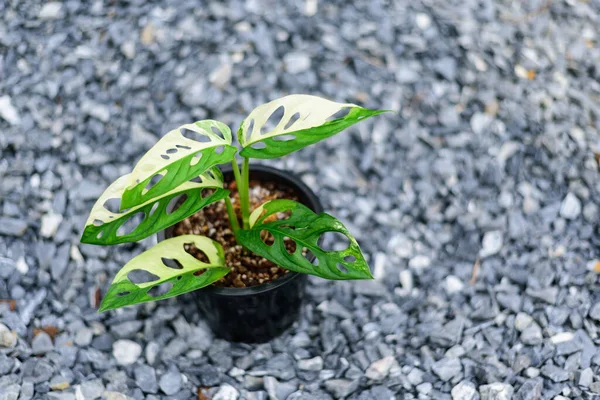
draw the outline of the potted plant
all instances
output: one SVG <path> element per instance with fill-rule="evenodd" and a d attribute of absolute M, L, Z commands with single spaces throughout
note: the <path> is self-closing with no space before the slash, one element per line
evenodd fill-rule
<path fill-rule="evenodd" d="M 340 221 L 322 211 L 322 206 L 312 191 L 297 178 L 288 173 L 263 166 L 249 167 L 249 158 L 266 159 L 280 157 L 329 137 L 360 121 L 385 111 L 366 109 L 353 104 L 343 104 L 308 95 L 290 95 L 259 106 L 243 121 L 238 131 L 242 164 L 240 169 L 235 157 L 238 150 L 232 143 L 232 133 L 225 124 L 210 119 L 184 125 L 164 135 L 140 160 L 131 173 L 121 177 L 108 187 L 93 206 L 80 242 L 99 245 L 111 245 L 140 240 L 158 233 L 158 244 L 130 260 L 116 275 L 101 303 L 100 311 L 155 300 L 159 300 L 194 291 L 205 319 L 216 334 L 230 340 L 256 342 L 267 340 L 289 327 L 297 317 L 308 274 L 330 279 L 372 279 L 371 273 L 357 242 Z M 327 231 L 341 234 L 347 239 L 348 247 L 342 250 L 323 249 L 321 239 Z M 231 168 L 218 169 L 219 164 L 230 164 Z"/>

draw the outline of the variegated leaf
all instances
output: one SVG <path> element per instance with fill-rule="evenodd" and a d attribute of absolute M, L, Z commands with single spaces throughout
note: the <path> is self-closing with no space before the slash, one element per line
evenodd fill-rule
<path fill-rule="evenodd" d="M 227 274 L 230 270 L 225 264 L 224 252 L 220 244 L 206 237 L 193 235 L 186 235 L 172 238 L 163 241 L 129 261 L 116 275 L 100 307 L 100 312 L 124 306 L 150 301 L 164 299 L 199 289 L 211 284 Z M 207 256 L 208 262 L 199 261 L 185 250 L 185 245 L 193 244 Z M 133 273 L 142 272 L 142 282 L 132 282 Z M 167 292 L 155 294 L 151 291 L 161 289 Z"/>
<path fill-rule="evenodd" d="M 110 201 L 119 201 L 130 179 L 129 175 L 122 176 L 109 186 L 94 205 L 87 221 L 81 240 L 84 243 L 103 245 L 109 245 L 128 242 L 135 242 L 162 230 L 193 214 L 207 205 L 223 199 L 228 196 L 229 191 L 223 189 L 223 177 L 219 169 L 215 167 L 199 177 L 199 182 L 187 181 L 171 191 L 150 200 L 140 205 L 124 211 L 109 210 L 107 206 Z M 171 201 L 175 201 L 182 195 L 188 196 L 180 206 L 167 213 L 167 207 Z M 212 194 L 203 196 L 201 191 L 206 188 L 215 189 Z"/>
<path fill-rule="evenodd" d="M 317 214 L 305 206 L 295 201 L 282 199 L 269 201 L 254 210 L 250 218 L 250 229 L 239 231 L 237 236 L 241 244 L 253 252 L 288 270 L 319 276 L 328 279 L 372 279 L 371 273 L 357 242 L 341 222 L 333 217 L 325 213 Z M 341 250 L 324 250 L 319 243 L 319 237 L 328 232 L 341 234 L 347 238 L 348 248 Z M 317 264 L 313 265 L 306 257 L 305 251 L 310 251 L 316 258 Z M 296 243 L 295 251 L 289 252 L 285 242 L 290 240 Z M 268 243 L 265 239 L 265 233 L 273 235 L 274 243 Z M 273 218 L 279 213 L 289 214 L 288 218 L 280 219 Z"/>
<path fill-rule="evenodd" d="M 237 150 L 232 144 L 232 135 L 230 129 L 224 124 L 218 121 L 210 120 L 205 120 L 183 125 L 169 132 L 156 143 L 139 161 L 130 175 L 128 184 L 124 192 L 121 205 L 122 209 L 130 208 L 148 201 L 172 190 L 181 184 L 199 175 L 215 165 L 231 162 Z"/>
<path fill-rule="evenodd" d="M 262 105 L 254 109 L 243 122 L 238 132 L 238 138 L 244 149 L 239 153 L 244 157 L 266 159 L 280 157 L 332 136 L 352 125 L 369 117 L 386 112 L 385 110 L 371 110 L 349 103 L 338 103 L 315 96 L 307 95 L 289 95 Z M 274 122 L 271 128 L 267 122 L 283 108 L 282 117 Z M 348 113 L 339 117 L 335 115 L 347 109 Z"/>

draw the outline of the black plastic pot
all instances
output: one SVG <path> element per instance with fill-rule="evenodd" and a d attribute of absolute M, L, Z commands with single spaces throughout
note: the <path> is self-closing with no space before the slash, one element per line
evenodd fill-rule
<path fill-rule="evenodd" d="M 191 293 L 197 300 L 200 311 L 215 335 L 227 340 L 254 343 L 265 342 L 279 335 L 292 325 L 299 315 L 300 307 L 305 295 L 306 275 L 290 271 L 283 277 L 261 285 L 247 288 L 225 288 L 210 286 Z M 270 167 L 253 164 L 250 168 L 250 179 L 265 182 L 274 182 L 295 189 L 299 197 L 299 201 L 318 213 L 323 211 L 322 205 L 312 190 L 293 174 Z M 158 234 L 159 241 L 172 236 L 172 227 Z M 234 180 L 231 168 L 222 168 L 226 181 Z"/>

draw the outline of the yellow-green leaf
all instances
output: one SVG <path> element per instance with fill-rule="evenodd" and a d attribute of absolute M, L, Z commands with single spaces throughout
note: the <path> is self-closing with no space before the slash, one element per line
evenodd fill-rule
<path fill-rule="evenodd" d="M 201 174 L 213 166 L 232 161 L 237 149 L 231 145 L 232 137 L 230 129 L 224 124 L 218 121 L 210 120 L 204 120 L 189 124 L 183 125 L 169 132 L 160 139 L 139 161 L 132 172 L 123 195 L 122 209 L 130 208 L 148 201 L 172 190 L 181 184 Z"/>
<path fill-rule="evenodd" d="M 81 242 L 90 244 L 107 245 L 129 242 L 135 242 L 162 230 L 188 217 L 207 205 L 223 199 L 228 196 L 229 191 L 223 189 L 223 176 L 217 167 L 201 175 L 198 182 L 187 181 L 169 192 L 130 209 L 117 212 L 118 206 L 113 206 L 113 212 L 107 208 L 110 200 L 117 203 L 121 198 L 130 177 L 129 175 L 122 176 L 109 186 L 93 206 L 82 235 Z M 167 213 L 167 208 L 170 202 L 183 195 L 187 196 L 179 206 Z M 212 194 L 203 196 L 201 191 L 206 188 L 216 189 Z"/>
<path fill-rule="evenodd" d="M 101 304 L 100 311 L 103 311 L 134 304 L 155 300 L 160 300 L 196 290 L 211 284 L 227 274 L 230 270 L 225 264 L 224 252 L 220 244 L 206 237 L 193 235 L 184 235 L 165 240 L 132 259 L 118 272 Z M 185 245 L 192 244 L 206 255 L 208 262 L 199 261 L 185 250 Z M 134 282 L 132 273 L 143 272 L 141 281 Z M 154 295 L 153 290 L 163 289 L 164 293 Z"/>
<path fill-rule="evenodd" d="M 386 112 L 385 110 L 370 110 L 351 103 L 339 103 L 315 96 L 307 95 L 290 95 L 275 100 L 255 108 L 243 122 L 238 132 L 238 138 L 243 148 L 240 153 L 243 157 L 266 159 L 279 157 L 313 144 L 336 134 L 348 127 L 369 117 Z M 337 116 L 337 115 L 347 109 L 347 115 Z M 281 117 L 275 118 L 280 113 Z"/>
<path fill-rule="evenodd" d="M 241 244 L 253 252 L 288 270 L 319 276 L 328 279 L 372 279 L 372 275 L 356 240 L 339 220 L 325 213 L 317 214 L 302 204 L 291 200 L 270 200 L 254 210 L 249 219 L 250 229 L 238 231 L 238 238 Z M 342 250 L 329 250 L 322 248 L 319 242 L 320 237 L 327 232 L 340 234 L 346 237 L 348 244 L 347 248 Z M 285 241 L 293 241 L 296 245 L 295 251 L 289 253 Z M 316 265 L 308 261 L 306 251 L 312 253 L 316 258 Z M 267 232 L 273 236 L 275 243 L 267 243 L 264 239 Z M 269 218 L 280 213 L 290 214 L 287 218 L 281 219 Z"/>

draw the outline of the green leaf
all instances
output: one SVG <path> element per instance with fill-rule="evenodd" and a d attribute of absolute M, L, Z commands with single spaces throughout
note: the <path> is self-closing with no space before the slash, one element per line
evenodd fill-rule
<path fill-rule="evenodd" d="M 289 95 L 262 105 L 254 109 L 242 123 L 238 132 L 238 138 L 243 148 L 239 155 L 250 158 L 268 159 L 282 156 L 303 148 L 334 135 L 348 127 L 369 117 L 386 112 L 385 110 L 371 110 L 349 103 L 337 103 L 319 97 L 307 95 Z M 283 117 L 274 123 L 275 127 L 269 130 L 268 122 L 280 108 L 283 108 Z M 344 109 L 349 109 L 347 115 L 334 119 L 330 119 Z"/>
<path fill-rule="evenodd" d="M 130 175 L 127 187 L 124 191 L 121 209 L 131 208 L 173 190 L 181 184 L 201 174 L 215 165 L 231 162 L 237 150 L 232 144 L 232 135 L 230 129 L 224 124 L 218 121 L 210 120 L 204 120 L 189 124 L 183 125 L 169 132 L 156 143 L 139 161 Z M 183 133 L 196 139 L 185 137 Z"/>
<path fill-rule="evenodd" d="M 191 215 L 207 205 L 223 199 L 228 196 L 229 191 L 223 189 L 223 176 L 217 167 L 199 177 L 200 182 L 187 181 L 171 191 L 140 205 L 124 211 L 112 212 L 106 206 L 109 201 L 119 201 L 131 176 L 125 175 L 119 178 L 102 194 L 93 207 L 88 219 L 81 239 L 82 243 L 102 245 L 108 245 L 138 241 L 166 228 Z M 184 202 L 170 213 L 167 212 L 167 207 L 172 200 L 183 195 L 187 196 Z M 205 188 L 214 188 L 215 192 L 203 198 L 201 191 Z M 143 215 L 143 220 L 139 221 Z"/>
<path fill-rule="evenodd" d="M 252 212 L 250 219 L 250 229 L 238 231 L 238 238 L 243 246 L 257 254 L 288 270 L 319 276 L 328 279 L 372 279 L 371 273 L 357 242 L 340 221 L 325 213 L 316 214 L 306 206 L 291 200 L 274 200 L 265 203 Z M 318 243 L 320 236 L 327 232 L 335 232 L 345 235 L 350 245 L 345 250 L 337 251 L 328 251 L 321 248 Z M 303 254 L 303 249 L 309 250 L 318 259 L 318 265 L 313 265 Z M 274 238 L 274 243 L 270 245 L 266 244 L 261 238 L 262 231 L 268 231 Z M 291 255 L 287 250 L 284 241 L 286 237 L 296 243 L 296 250 Z M 290 217 L 280 220 L 268 218 L 279 213 L 288 213 Z"/>
<path fill-rule="evenodd" d="M 124 306 L 155 300 L 159 300 L 183 294 L 209 285 L 226 275 L 230 270 L 225 264 L 224 252 L 220 244 L 206 237 L 194 235 L 184 235 L 165 240 L 132 259 L 117 273 L 102 302 L 99 311 L 104 311 Z M 202 262 L 186 252 L 184 246 L 192 243 L 208 257 L 208 263 Z M 147 272 L 145 281 L 134 283 L 130 278 L 130 273 L 138 270 Z M 154 296 L 149 292 L 163 284 L 173 286 L 165 293 Z"/>

